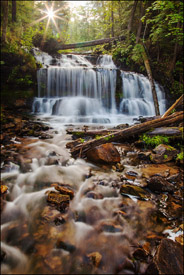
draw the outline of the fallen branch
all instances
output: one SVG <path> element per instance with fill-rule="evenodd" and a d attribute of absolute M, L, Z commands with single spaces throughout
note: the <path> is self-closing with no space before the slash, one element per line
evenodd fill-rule
<path fill-rule="evenodd" d="M 168 116 L 176 107 L 183 104 L 183 93 L 182 96 L 178 99 L 177 99 L 173 105 L 162 115 L 162 118 L 164 118 Z"/>
<path fill-rule="evenodd" d="M 93 148 L 102 144 L 118 141 L 126 139 L 133 136 L 138 135 L 154 128 L 170 125 L 173 123 L 183 121 L 183 111 L 175 113 L 174 114 L 165 118 L 160 118 L 145 122 L 141 124 L 135 125 L 125 129 L 121 130 L 119 130 L 109 135 L 104 136 L 98 139 L 93 139 L 82 144 L 80 144 L 71 149 L 71 153 L 73 157 L 78 157 L 80 153 L 80 157 L 85 157 L 88 150 L 92 149 Z"/>

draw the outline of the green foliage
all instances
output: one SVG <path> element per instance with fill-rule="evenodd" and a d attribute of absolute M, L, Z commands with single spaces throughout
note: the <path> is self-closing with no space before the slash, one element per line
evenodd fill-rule
<path fill-rule="evenodd" d="M 83 143 L 85 142 L 85 139 L 81 138 L 80 137 L 80 142 Z"/>
<path fill-rule="evenodd" d="M 103 137 L 100 135 L 96 135 L 95 138 L 97 140 L 101 139 Z"/>
<path fill-rule="evenodd" d="M 177 153 L 177 157 L 176 160 L 183 160 L 184 158 L 184 151 L 181 151 L 178 155 Z"/>
<path fill-rule="evenodd" d="M 114 135 L 112 135 L 104 137 L 104 140 L 109 141 L 112 137 L 113 139 Z"/>
<path fill-rule="evenodd" d="M 160 144 L 168 144 L 169 142 L 169 138 L 164 136 L 158 135 L 151 137 L 146 134 L 142 134 L 144 135 L 140 136 L 140 140 L 142 140 L 145 144 L 145 145 L 153 147 L 158 146 Z"/>

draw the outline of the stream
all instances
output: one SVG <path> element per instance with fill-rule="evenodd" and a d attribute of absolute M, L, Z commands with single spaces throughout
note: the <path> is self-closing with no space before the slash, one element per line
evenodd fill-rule
<path fill-rule="evenodd" d="M 25 137 L 17 141 L 13 141 L 22 159 L 23 166 L 11 162 L 7 168 L 2 170 L 1 179 L 8 188 L 1 215 L 1 262 L 1 274 L 144 274 L 155 252 L 157 243 L 164 237 L 174 240 L 183 234 L 180 225 L 182 223 L 180 197 L 181 181 L 177 178 L 179 174 L 179 168 L 172 163 L 156 165 L 137 157 L 142 152 L 132 144 L 114 144 L 122 157 L 119 165 L 107 165 L 92 163 L 87 160 L 72 158 L 65 145 L 73 139 L 66 131 L 70 127 L 77 130 L 86 125 L 92 129 L 109 129 L 120 124 L 128 123 L 133 124 L 138 116 L 155 116 L 150 86 L 148 79 L 142 75 L 130 72 L 118 71 L 110 56 L 100 56 L 95 64 L 91 63 L 89 58 L 78 55 L 63 55 L 59 58 L 54 58 L 35 49 L 36 59 L 44 65 L 38 72 L 38 95 L 34 100 L 32 110 L 37 120 L 50 127 L 47 133 L 52 136 L 47 139 L 39 139 L 35 137 Z M 146 180 L 155 174 L 170 179 L 171 184 L 176 185 L 173 198 L 169 192 L 155 193 L 146 188 Z M 165 112 L 166 106 L 165 94 L 162 87 L 156 83 L 156 87 L 161 114 Z M 134 191 L 122 190 L 121 186 L 124 181 L 135 187 Z M 137 257 L 133 253 L 141 247 L 145 252 L 145 258 Z M 117 88 L 117 77 L 121 79 L 121 87 Z"/>

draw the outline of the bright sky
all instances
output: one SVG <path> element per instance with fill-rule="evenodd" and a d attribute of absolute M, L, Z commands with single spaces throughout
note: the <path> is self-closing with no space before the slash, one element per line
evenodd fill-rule
<path fill-rule="evenodd" d="M 82 5 L 85 5 L 87 1 L 68 1 L 70 5 L 72 8 L 76 8 Z"/>

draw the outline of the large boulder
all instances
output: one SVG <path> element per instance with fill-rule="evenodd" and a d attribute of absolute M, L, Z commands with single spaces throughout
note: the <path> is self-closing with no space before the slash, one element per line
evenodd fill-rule
<path fill-rule="evenodd" d="M 92 149 L 87 152 L 87 158 L 92 161 L 94 162 L 101 163 L 116 163 L 120 162 L 120 155 L 118 151 L 112 143 L 105 143 L 107 144 L 103 144 Z"/>
<path fill-rule="evenodd" d="M 169 239 L 162 239 L 162 240 L 153 259 L 153 261 L 148 267 L 145 273 L 146 274 L 183 274 L 184 270 L 183 265 L 183 248 L 180 244 Z"/>
<path fill-rule="evenodd" d="M 153 150 L 155 154 L 151 154 L 151 158 L 150 156 L 152 162 L 155 163 L 163 163 L 171 161 L 175 156 L 176 158 L 177 153 L 178 153 L 176 149 L 175 148 L 168 145 L 162 144 L 159 145 Z"/>

